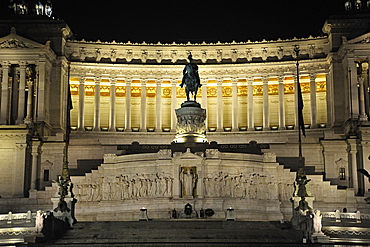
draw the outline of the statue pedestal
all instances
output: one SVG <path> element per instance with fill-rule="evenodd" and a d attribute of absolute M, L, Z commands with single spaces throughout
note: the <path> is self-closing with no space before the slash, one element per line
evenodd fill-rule
<path fill-rule="evenodd" d="M 181 104 L 181 108 L 174 110 L 176 111 L 177 121 L 176 131 L 177 133 L 173 142 L 176 143 L 207 143 L 206 134 L 205 136 L 206 130 L 205 124 L 204 122 L 206 118 L 206 110 L 201 108 L 200 104 L 195 101 L 186 101 Z"/>
<path fill-rule="evenodd" d="M 294 196 L 291 198 L 293 209 L 293 210 L 299 206 L 299 202 L 301 199 L 301 197 L 298 197 Z M 309 197 L 305 197 L 305 201 L 307 202 L 309 207 L 312 209 L 313 209 L 313 202 L 315 199 L 316 198 L 311 196 Z"/>
<path fill-rule="evenodd" d="M 61 203 L 60 197 L 52 197 L 51 199 L 53 203 L 53 215 L 54 217 L 63 221 L 65 221 L 65 219 L 67 219 L 70 226 L 71 227 L 72 227 L 75 221 L 74 212 L 74 207 L 76 200 L 73 198 L 69 196 L 64 198 L 64 202 L 65 202 L 68 209 L 61 211 L 59 205 L 60 201 Z"/>
<path fill-rule="evenodd" d="M 329 243 L 330 239 L 330 237 L 325 235 L 325 234 L 321 232 L 319 233 L 313 233 L 311 236 L 311 242 L 314 243 Z"/>

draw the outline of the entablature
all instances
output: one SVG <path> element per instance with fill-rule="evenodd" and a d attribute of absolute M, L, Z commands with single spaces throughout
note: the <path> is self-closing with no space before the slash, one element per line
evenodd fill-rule
<path fill-rule="evenodd" d="M 182 64 L 186 63 L 189 53 L 192 53 L 195 62 L 204 64 L 209 63 L 215 64 L 220 63 L 224 64 L 272 61 L 291 61 L 295 59 L 294 52 L 295 46 L 300 46 L 300 59 L 309 59 L 325 57 L 329 50 L 329 46 L 327 37 L 310 37 L 305 39 L 296 39 L 271 41 L 251 42 L 211 43 L 193 44 L 189 43 L 185 44 L 163 44 L 159 43 L 155 44 L 137 43 L 96 42 L 76 41 L 68 41 L 66 45 L 66 53 L 71 61 L 104 62 L 112 63 L 147 64 Z"/>

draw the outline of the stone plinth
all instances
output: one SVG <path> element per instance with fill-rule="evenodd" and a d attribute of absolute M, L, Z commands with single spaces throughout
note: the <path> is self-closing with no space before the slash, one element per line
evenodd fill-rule
<path fill-rule="evenodd" d="M 64 221 L 67 217 L 70 227 L 72 227 L 75 221 L 74 215 L 75 199 L 69 196 L 64 198 L 65 203 L 68 208 L 68 210 L 64 211 L 63 212 L 59 210 L 60 197 L 55 197 L 51 198 L 51 199 L 53 203 L 53 215 L 54 217 Z"/>
<path fill-rule="evenodd" d="M 329 243 L 330 239 L 330 237 L 325 235 L 325 234 L 321 232 L 319 233 L 313 233 L 311 236 L 311 242 L 314 243 Z"/>
<path fill-rule="evenodd" d="M 174 140 L 175 143 L 207 143 L 206 134 L 206 127 L 204 122 L 206 118 L 206 110 L 201 108 L 200 104 L 194 101 L 186 101 L 180 106 L 182 107 L 176 110 L 177 121 L 176 132 L 177 133 Z"/>

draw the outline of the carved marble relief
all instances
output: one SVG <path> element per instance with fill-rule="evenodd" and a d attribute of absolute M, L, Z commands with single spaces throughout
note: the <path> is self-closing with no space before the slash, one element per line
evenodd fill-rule
<path fill-rule="evenodd" d="M 252 173 L 247 175 L 242 173 L 238 174 L 229 174 L 221 172 L 209 174 L 206 178 L 203 179 L 204 187 L 204 195 L 207 197 L 237 197 L 253 199 L 263 199 L 267 200 L 272 199 L 277 199 L 278 195 L 278 187 L 276 183 L 272 181 L 271 177 L 262 174 L 256 173 Z"/>
<path fill-rule="evenodd" d="M 138 174 L 122 175 L 112 177 L 96 178 L 91 181 L 85 181 L 87 182 L 74 185 L 74 190 L 76 197 L 81 201 L 121 200 L 128 199 L 145 198 L 168 197 L 172 197 L 173 179 L 171 175 L 165 173 L 147 174 Z"/>

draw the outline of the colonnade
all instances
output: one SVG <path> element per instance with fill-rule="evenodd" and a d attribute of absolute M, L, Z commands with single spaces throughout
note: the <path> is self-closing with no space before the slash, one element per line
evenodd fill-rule
<path fill-rule="evenodd" d="M 230 131 L 240 131 L 239 108 L 238 88 L 241 84 L 246 85 L 248 93 L 246 94 L 247 100 L 247 127 L 242 129 L 250 131 L 256 130 L 255 122 L 254 103 L 255 102 L 254 93 L 255 77 L 251 76 L 245 78 L 208 78 L 202 80 L 201 94 L 198 93 L 198 102 L 200 102 L 203 108 L 207 109 L 209 100 L 207 93 L 211 81 L 212 86 L 216 85 L 217 93 L 212 97 L 216 97 L 216 127 L 214 131 L 225 131 L 225 127 Z M 131 93 L 133 80 L 135 80 L 135 86 L 140 80 L 140 108 L 136 109 L 140 111 L 140 117 L 139 126 L 134 126 L 137 131 L 146 132 L 148 127 L 147 124 L 147 88 L 149 79 L 118 78 L 114 77 L 109 78 L 110 92 L 116 92 L 116 86 L 117 80 L 124 82 L 126 93 L 125 99 L 124 126 L 124 130 L 129 132 L 133 130 L 132 121 L 132 97 Z M 150 131 L 163 131 L 162 116 L 163 111 L 162 94 L 163 82 L 166 81 L 167 88 L 170 80 L 171 88 L 171 113 L 170 126 L 167 126 L 167 131 L 175 131 L 177 121 L 175 111 L 178 106 L 179 97 L 177 96 L 178 86 L 180 79 L 155 79 L 155 127 Z M 310 104 L 304 106 L 310 108 L 310 119 L 305 119 L 312 129 L 318 127 L 317 118 L 317 112 L 316 73 L 312 73 L 308 75 L 309 79 Z M 281 130 L 286 129 L 286 116 L 285 112 L 286 108 L 284 85 L 286 75 L 281 75 L 273 78 L 278 84 L 278 117 L 279 119 L 277 128 Z M 85 130 L 85 85 L 87 78 L 84 76 L 79 76 L 78 97 L 77 130 L 81 131 Z M 263 115 L 263 122 L 262 130 L 271 130 L 270 118 L 269 97 L 270 76 L 262 76 L 262 83 Z M 100 87 L 102 78 L 98 76 L 93 78 L 95 82 L 94 89 L 94 117 L 92 130 L 97 131 L 101 131 L 100 120 Z M 223 87 L 226 81 L 231 81 L 231 126 L 223 126 L 224 109 L 223 108 Z M 116 103 L 116 93 L 110 93 L 109 112 L 109 127 L 104 129 L 113 132 L 117 130 L 116 114 L 117 114 Z M 289 76 L 294 79 L 294 86 L 297 82 L 297 77 L 293 75 Z M 297 90 L 293 90 L 295 100 L 297 97 Z M 150 78 L 151 84 L 152 86 L 154 81 Z M 296 126 L 298 120 L 294 120 Z M 88 77 L 90 83 L 92 78 Z M 107 81 L 105 77 L 105 86 Z M 296 110 L 294 115 L 297 116 Z"/>
<path fill-rule="evenodd" d="M 32 64 L 25 61 L 19 62 L 6 61 L 1 63 L 0 73 L 1 77 L 1 91 L 0 114 L 0 125 L 14 124 L 31 123 L 33 119 L 44 120 L 44 113 L 45 109 L 44 94 L 45 68 L 45 63 Z M 37 96 L 37 107 L 34 103 Z"/>

